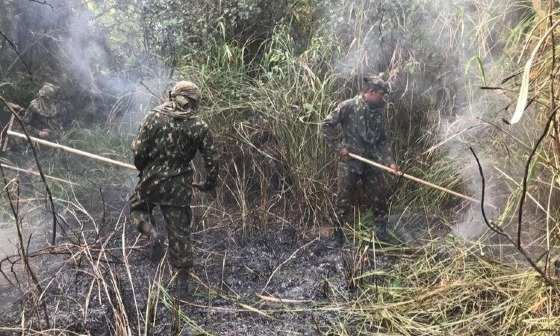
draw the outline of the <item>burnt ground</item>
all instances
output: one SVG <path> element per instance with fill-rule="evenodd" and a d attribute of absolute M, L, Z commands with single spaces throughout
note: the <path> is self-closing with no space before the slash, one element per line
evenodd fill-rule
<path fill-rule="evenodd" d="M 155 315 L 150 333 L 154 335 L 173 335 L 177 325 L 185 326 L 183 334 L 246 335 L 305 335 L 324 334 L 341 321 L 336 302 L 344 302 L 353 292 L 346 280 L 346 270 L 351 258 L 352 244 L 348 243 L 343 249 L 337 248 L 317 230 L 290 225 L 286 220 L 276 224 L 246 226 L 231 213 L 224 216 L 223 210 L 211 210 L 213 204 L 203 204 L 206 200 L 196 200 L 193 235 L 195 259 L 190 297 L 180 304 L 180 315 L 167 296 L 174 293 L 172 273 L 166 259 L 160 264 L 152 259 L 148 239 L 139 236 L 128 220 L 128 195 L 134 184 L 134 176 L 100 170 L 86 174 L 85 184 L 68 192 L 68 188 L 54 188 L 59 224 L 57 243 L 54 247 L 48 243 L 51 232 L 51 216 L 46 205 L 44 190 L 39 180 L 21 175 L 20 182 L 23 201 L 20 213 L 33 271 L 40 283 L 42 305 L 35 304 L 35 290 L 18 254 L 13 219 L 4 216 L 0 233 L 11 246 L 4 250 L 14 254 L 8 260 L 2 255 L 1 267 L 8 279 L 0 275 L 0 335 L 21 334 L 21 326 L 26 325 L 33 329 L 49 329 L 91 335 L 106 335 L 123 334 L 122 329 L 129 329 L 124 334 L 144 334 L 146 315 Z M 115 176 L 114 180 L 122 182 L 108 185 L 103 177 L 108 175 Z M 162 223 L 161 215 L 156 212 L 156 222 Z M 55 171 L 53 175 L 64 176 L 63 171 Z M 75 166 L 67 171 L 80 171 Z M 45 316 L 45 308 L 48 316 L 48 327 Z M 155 309 L 150 310 L 155 299 Z"/>
<path fill-rule="evenodd" d="M 194 235 L 198 246 L 208 246 L 208 242 L 215 244 L 211 250 L 201 251 L 195 272 L 202 280 L 195 284 L 193 299 L 185 305 L 185 310 L 201 317 L 195 320 L 205 329 L 220 335 L 310 335 L 321 334 L 337 321 L 336 315 L 320 311 L 321 306 L 330 306 L 338 296 L 348 295 L 348 291 L 343 260 L 344 251 L 331 246 L 329 240 L 307 237 L 299 237 L 293 229 L 288 228 L 281 230 L 269 230 L 258 233 L 248 238 L 237 238 L 224 232 L 212 235 Z M 219 296 L 212 302 L 208 302 L 205 294 L 207 286 L 217 290 Z M 283 300 L 290 303 L 272 302 L 276 300 Z M 253 308 L 262 312 L 250 312 Z M 276 313 L 268 313 L 273 310 L 280 310 Z M 202 308 L 194 305 L 207 306 Z"/>
<path fill-rule="evenodd" d="M 181 322 L 186 328 L 183 334 L 188 335 L 187 328 L 194 334 L 239 335 L 312 335 L 327 333 L 340 319 L 336 309 L 331 311 L 338 301 L 352 295 L 346 280 L 344 254 L 350 252 L 350 243 L 343 249 L 335 248 L 329 239 L 316 236 L 312 231 L 302 234 L 301 230 L 287 226 L 272 227 L 247 233 L 234 229 L 229 225 L 218 225 L 193 233 L 195 260 L 190 297 L 180 304 L 184 317 Z M 83 239 L 80 246 L 66 244 L 76 238 L 68 237 L 59 239 L 59 252 L 69 252 L 61 255 L 50 253 L 32 260 L 43 287 L 51 322 L 61 329 L 94 335 L 114 335 L 120 308 L 115 297 L 122 297 L 122 304 L 134 331 L 138 315 L 144 316 L 148 305 L 148 292 L 158 275 L 158 262 L 152 259 L 147 239 L 139 237 L 131 227 L 124 228 L 129 267 L 122 265 L 122 227 L 114 231 L 114 236 L 102 235 L 103 239 L 96 238 L 89 231 L 91 260 L 83 250 Z M 165 292 L 174 293 L 167 264 L 164 260 L 160 296 L 153 335 L 170 335 L 177 317 L 165 302 Z M 22 307 L 29 307 L 29 298 L 11 287 L 0 294 L 4 303 L 0 309 L 0 326 L 17 327 L 20 323 Z M 104 256 L 96 252 L 105 242 L 107 251 Z M 20 267 L 20 282 L 25 283 L 25 277 Z M 100 260 L 100 265 L 96 268 L 91 264 Z"/>
<path fill-rule="evenodd" d="M 182 335 L 309 335 L 338 334 L 336 330 L 353 328 L 346 311 L 351 305 L 352 298 L 359 294 L 350 278 L 373 269 L 390 269 L 396 260 L 379 252 L 373 258 L 359 259 L 360 244 L 348 241 L 343 248 L 337 248 L 328 237 L 329 230 L 297 227 L 286 222 L 261 226 L 246 227 L 231 214 L 212 213 L 212 206 L 196 205 L 193 236 L 195 261 L 191 282 L 191 295 L 177 306 L 170 297 L 174 292 L 172 273 L 165 259 L 160 263 L 152 259 L 148 240 L 140 236 L 128 222 L 126 205 L 130 188 L 115 185 L 103 187 L 98 194 L 74 195 L 74 203 L 58 203 L 59 214 L 63 219 L 56 247 L 46 244 L 51 229 L 48 212 L 37 214 L 40 205 L 29 208 L 36 215 L 24 217 L 34 222 L 31 243 L 33 269 L 39 279 L 51 328 L 89 335 L 144 335 L 146 316 L 152 322 L 148 335 L 172 335 L 182 328 Z M 1 265 L 15 286 L 4 283 L 0 288 L 0 334 L 19 334 L 22 319 L 35 329 L 46 328 L 43 306 L 34 305 L 29 283 L 18 256 L 11 259 L 17 261 L 13 270 L 8 262 Z M 426 219 L 405 222 L 397 218 L 396 230 L 400 237 L 409 242 L 415 240 L 414 231 L 425 231 L 422 224 Z M 156 211 L 156 221 L 162 223 L 161 217 Z M 38 220 L 43 220 L 45 225 L 37 225 Z"/>
<path fill-rule="evenodd" d="M 322 310 L 351 294 L 346 282 L 343 256 L 344 250 L 332 247 L 329 240 L 298 236 L 294 229 L 269 230 L 246 237 L 231 234 L 225 227 L 194 233 L 196 259 L 190 297 L 181 304 L 181 308 L 190 321 L 184 324 L 196 334 L 201 334 L 202 330 L 211 334 L 222 335 L 313 335 L 325 333 L 339 320 L 336 313 Z M 107 295 L 98 292 L 104 288 L 95 288 L 90 300 L 88 318 L 84 320 L 83 315 L 87 295 L 92 283 L 104 287 L 91 279 L 87 265 L 64 265 L 54 257 L 48 257 L 49 266 L 42 264 L 36 268 L 48 268 L 55 272 L 54 276 L 42 273 L 44 287 L 51 280 L 51 285 L 47 291 L 49 307 L 56 317 L 59 328 L 82 332 L 89 332 L 93 335 L 112 335 L 111 327 L 114 323 L 114 311 L 107 299 Z M 119 285 L 130 320 L 134 322 L 136 318 L 136 305 L 143 314 L 146 310 L 149 286 L 157 276 L 158 263 L 152 259 L 149 248 L 141 247 L 130 254 L 129 261 L 134 285 L 136 304 L 124 266 L 110 265 Z M 160 304 L 158 322 L 153 332 L 157 335 L 168 335 L 174 319 L 170 308 Z M 3 313 L 0 325 L 17 325 L 22 303 L 17 297 L 11 296 L 11 308 Z M 166 271 L 163 276 L 162 286 L 172 294 L 174 289 L 169 283 L 170 274 Z M 137 245 L 146 245 L 146 241 L 142 238 Z M 4 293 L 3 299 L 7 299 L 8 295 Z"/>
<path fill-rule="evenodd" d="M 348 303 L 358 292 L 348 280 L 350 274 L 356 275 L 356 246 L 348 241 L 343 248 L 337 248 L 322 232 L 278 225 L 246 233 L 228 224 L 207 227 L 193 233 L 195 260 L 190 297 L 180 302 L 182 335 L 311 335 L 338 334 L 333 331 L 341 325 L 351 329 L 345 313 Z M 107 244 L 107 254 L 101 258 L 93 257 L 93 261 L 102 260 L 98 274 L 87 257 L 83 256 L 81 261 L 51 255 L 35 262 L 43 279 L 51 320 L 56 320 L 57 328 L 93 335 L 114 335 L 118 322 L 119 300 L 115 299 L 120 297 L 133 333 L 137 334 L 137 316 L 146 317 L 149 288 L 161 274 L 161 287 L 155 326 L 152 331 L 154 335 L 171 335 L 178 320 L 175 308 L 166 303 L 166 293 L 173 294 L 174 290 L 168 266 L 164 260 L 162 273 L 158 273 L 158 262 L 152 259 L 147 239 L 140 238 L 130 226 L 116 228 L 112 237 L 104 240 Z M 21 315 L 22 299 L 12 296 L 10 307 L 4 306 L 0 326 L 17 326 Z M 375 269 L 389 269 L 395 260 L 380 253 L 375 259 L 361 265 L 360 273 Z M 122 231 L 126 240 L 129 268 L 122 264 Z M 99 248 L 99 244 L 91 244 L 91 252 Z"/>

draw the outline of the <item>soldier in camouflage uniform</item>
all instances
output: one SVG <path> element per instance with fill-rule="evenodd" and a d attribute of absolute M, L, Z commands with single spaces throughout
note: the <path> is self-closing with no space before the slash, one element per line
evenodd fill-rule
<path fill-rule="evenodd" d="M 370 166 L 362 162 L 350 159 L 348 154 L 353 153 L 391 166 L 394 170 L 398 169 L 390 155 L 390 147 L 385 130 L 386 124 L 384 95 L 388 92 L 388 84 L 379 77 L 375 76 L 369 76 L 364 79 L 364 88 L 360 94 L 353 98 L 340 103 L 336 109 L 324 120 L 323 131 L 327 144 L 338 152 L 340 156 L 337 173 L 338 179 L 336 204 L 338 220 L 338 225 L 335 229 L 335 240 L 341 245 L 344 241 L 342 227 L 354 218 L 354 206 L 360 201 L 354 199 L 359 193 L 358 186 L 361 181 L 366 197 L 367 205 L 373 212 L 374 218 L 383 218 L 387 212 L 386 195 L 382 173 Z M 338 127 L 343 133 L 339 138 Z M 380 229 L 385 230 L 385 225 Z"/>
<path fill-rule="evenodd" d="M 132 145 L 135 165 L 140 172 L 139 179 L 135 192 L 131 199 L 131 219 L 141 233 L 151 236 L 156 251 L 162 247 L 162 239 L 153 226 L 152 210 L 158 204 L 165 220 L 168 232 L 170 261 L 178 273 L 178 287 L 180 293 L 186 293 L 188 273 L 192 265 L 191 228 L 191 202 L 193 179 L 193 170 L 191 163 L 198 150 L 202 154 L 207 172 L 205 183 L 195 185 L 202 191 L 210 191 L 215 187 L 218 171 L 215 151 L 211 133 L 207 125 L 196 113 L 200 95 L 198 87 L 191 82 L 181 81 L 176 84 L 170 94 L 170 101 L 153 109 L 146 117 Z"/>
<path fill-rule="evenodd" d="M 50 83 L 44 83 L 38 93 L 37 98 L 33 100 L 25 111 L 22 119 L 25 124 L 27 130 L 31 136 L 50 139 L 61 133 L 64 128 L 66 120 L 68 116 L 68 111 L 66 107 L 60 100 L 60 88 Z"/>

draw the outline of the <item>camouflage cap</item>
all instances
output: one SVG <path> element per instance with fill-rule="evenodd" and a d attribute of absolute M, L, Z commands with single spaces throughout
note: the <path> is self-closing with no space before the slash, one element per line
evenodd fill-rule
<path fill-rule="evenodd" d="M 38 96 L 44 98 L 51 98 L 55 96 L 58 92 L 60 88 L 57 86 L 51 83 L 45 82 L 38 92 Z"/>
<path fill-rule="evenodd" d="M 387 81 L 383 80 L 382 75 L 382 74 L 378 75 L 368 75 L 363 78 L 365 86 L 363 87 L 366 89 L 376 90 L 380 90 L 384 92 L 385 93 L 389 93 L 390 91 L 390 86 Z"/>
<path fill-rule="evenodd" d="M 201 94 L 200 90 L 197 85 L 192 82 L 188 81 L 180 81 L 176 83 L 171 92 L 171 96 L 183 95 L 192 99 L 196 101 L 200 101 Z"/>

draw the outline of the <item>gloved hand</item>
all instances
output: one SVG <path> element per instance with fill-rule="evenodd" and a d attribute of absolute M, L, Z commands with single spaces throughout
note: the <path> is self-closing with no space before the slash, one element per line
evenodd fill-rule
<path fill-rule="evenodd" d="M 399 166 L 397 164 L 393 163 L 388 166 L 394 171 L 393 174 L 398 175 L 402 174 L 402 171 L 401 171 Z"/>
<path fill-rule="evenodd" d="M 347 148 L 346 147 L 342 147 L 339 151 L 338 153 L 341 161 L 346 161 L 350 159 L 349 152 Z"/>

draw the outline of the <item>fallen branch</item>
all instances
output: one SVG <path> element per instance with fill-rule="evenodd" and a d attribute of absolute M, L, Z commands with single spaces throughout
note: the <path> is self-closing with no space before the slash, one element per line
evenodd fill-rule
<path fill-rule="evenodd" d="M 0 166 L 6 169 L 23 173 L 36 176 L 40 176 L 40 173 L 36 172 L 37 171 L 28 170 L 4 164 L 0 164 Z M 72 185 L 79 185 L 79 184 L 63 179 L 55 177 L 49 175 L 45 175 L 46 178 L 56 181 L 69 184 Z"/>
<path fill-rule="evenodd" d="M 301 300 L 287 299 L 279 298 L 271 296 L 266 296 L 259 294 L 255 295 L 259 298 L 264 301 L 276 303 L 287 304 L 308 304 L 314 302 L 311 300 Z"/>

